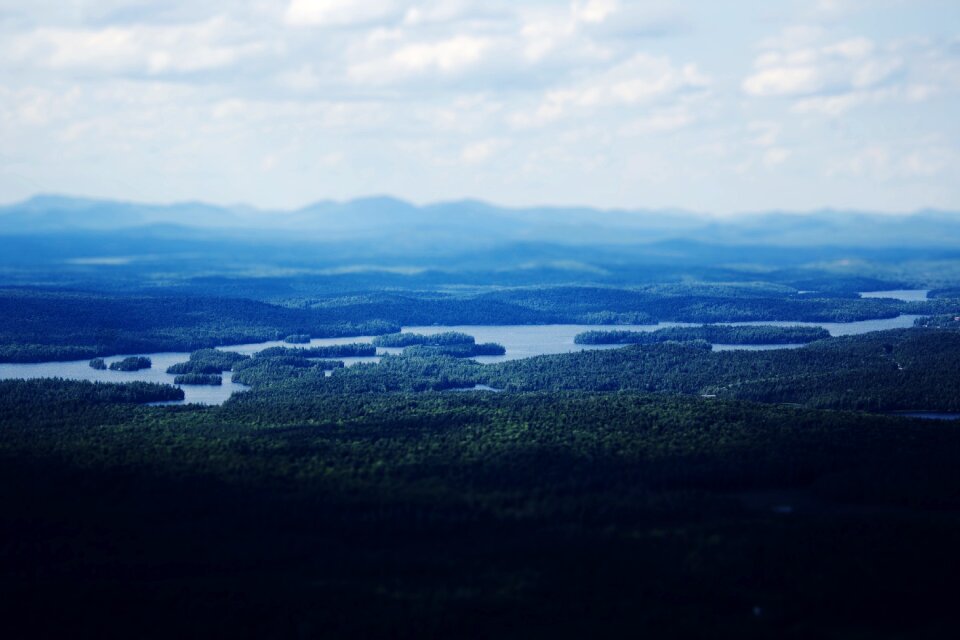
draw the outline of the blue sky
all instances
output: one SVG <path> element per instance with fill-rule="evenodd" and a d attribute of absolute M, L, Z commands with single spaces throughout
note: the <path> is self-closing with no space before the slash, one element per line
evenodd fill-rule
<path fill-rule="evenodd" d="M 192 2 L 176 0 L 0 0 L 0 201 L 12 202 L 42 191 L 165 203 L 182 199 L 288 208 L 321 199 L 389 194 L 419 202 L 475 197 L 503 204 L 573 204 L 633 208 L 677 207 L 719 213 L 828 207 L 899 211 L 930 207 L 960 210 L 960 6 L 956 0 L 855 0 L 680 2 L 608 0 L 544 1 L 265 0 Z"/>

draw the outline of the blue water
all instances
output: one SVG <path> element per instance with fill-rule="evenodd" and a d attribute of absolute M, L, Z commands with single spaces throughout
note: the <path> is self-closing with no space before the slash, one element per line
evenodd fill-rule
<path fill-rule="evenodd" d="M 922 301 L 928 300 L 929 290 L 888 290 L 884 291 L 862 292 L 859 294 L 863 298 L 871 298 L 892 299 L 909 302 Z"/>
<path fill-rule="evenodd" d="M 955 413 L 928 411 L 897 411 L 890 414 L 895 416 L 936 420 L 942 420 L 947 421 L 960 420 L 960 413 Z"/>

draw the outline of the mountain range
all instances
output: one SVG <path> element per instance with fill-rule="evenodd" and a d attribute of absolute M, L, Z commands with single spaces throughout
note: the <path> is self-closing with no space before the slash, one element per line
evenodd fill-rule
<path fill-rule="evenodd" d="M 960 245 L 960 214 L 933 210 L 897 215 L 853 211 L 821 210 L 803 213 L 767 212 L 721 217 L 680 210 L 613 210 L 582 207 L 503 207 L 471 199 L 420 206 L 391 197 L 370 197 L 341 202 L 322 201 L 294 210 L 271 210 L 242 206 L 220 206 L 197 202 L 150 204 L 41 194 L 25 201 L 0 207 L 0 235 L 39 235 L 69 232 L 113 232 L 137 230 L 158 234 L 182 234 L 188 237 L 251 236 L 323 243 L 352 241 L 390 243 L 392 249 L 428 247 L 446 244 L 465 247 L 493 247 L 506 243 L 528 242 L 564 245 L 632 245 L 679 240 L 725 245 L 889 247 L 925 247 L 954 248 Z"/>

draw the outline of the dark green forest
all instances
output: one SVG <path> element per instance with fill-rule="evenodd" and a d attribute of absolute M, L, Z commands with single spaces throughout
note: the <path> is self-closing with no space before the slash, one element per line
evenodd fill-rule
<path fill-rule="evenodd" d="M 193 634 L 237 637 L 342 636 L 449 637 L 584 636 L 602 620 L 606 633 L 740 637 L 942 637 L 954 628 L 960 488 L 954 464 L 960 452 L 960 432 L 952 425 L 847 412 L 826 412 L 714 399 L 625 392 L 279 394 L 248 392 L 219 408 L 144 408 L 134 394 L 114 395 L 123 387 L 38 382 L 0 384 L 0 467 L 3 621 L 30 619 L 31 636 L 53 635 L 67 623 L 93 634 L 166 637 L 187 625 Z M 110 616 L 98 615 L 109 601 Z"/>
<path fill-rule="evenodd" d="M 627 331 L 590 331 L 575 335 L 575 343 L 589 345 L 632 344 L 652 344 L 671 341 L 685 342 L 699 340 L 719 344 L 748 345 L 802 344 L 828 338 L 831 334 L 825 329 L 813 327 L 738 326 L 704 326 L 700 327 L 671 327 L 649 332 Z"/>
<path fill-rule="evenodd" d="M 956 473 L 960 436 L 955 422 L 897 418 L 891 411 L 960 411 L 960 300 L 949 295 L 914 303 L 858 297 L 855 288 L 888 280 L 839 279 L 801 270 L 757 282 L 693 281 L 503 287 L 411 287 L 323 291 L 324 285 L 253 289 L 220 281 L 160 290 L 9 288 L 0 292 L 0 361 L 82 360 L 167 350 L 191 353 L 167 369 L 179 385 L 221 385 L 224 377 L 249 387 L 219 406 L 168 405 L 185 397 L 175 385 L 110 384 L 53 380 L 0 380 L 0 629 L 5 637 L 52 637 L 64 628 L 99 637 L 576 637 L 611 636 L 781 638 L 949 637 L 960 622 L 952 602 L 960 572 L 960 476 Z M 400 334 L 405 325 L 586 323 L 597 327 L 576 342 L 624 346 L 484 364 L 470 358 L 506 351 L 464 333 Z M 841 337 L 808 327 L 678 327 L 642 333 L 617 329 L 623 322 L 846 321 L 921 314 L 916 327 Z M 799 349 L 712 352 L 711 344 L 805 344 Z M 267 340 L 288 342 L 245 356 L 212 347 Z M 378 346 L 403 349 L 376 362 L 344 367 L 343 358 L 375 357 Z M 346 337 L 349 345 L 308 346 L 321 337 Z"/>
<path fill-rule="evenodd" d="M 954 297 L 918 302 L 840 296 L 814 297 L 787 288 L 756 285 L 650 285 L 632 288 L 569 286 L 512 289 L 489 293 L 408 292 L 378 291 L 316 299 L 292 298 L 275 305 L 248 299 L 174 295 L 130 295 L 84 291 L 14 288 L 0 289 L 0 362 L 35 362 L 85 359 L 127 353 L 163 351 L 188 351 L 217 346 L 274 340 L 386 335 L 398 332 L 402 325 L 537 324 L 567 323 L 604 324 L 679 322 L 788 321 L 836 322 L 895 317 L 902 314 L 949 314 L 960 310 Z"/>

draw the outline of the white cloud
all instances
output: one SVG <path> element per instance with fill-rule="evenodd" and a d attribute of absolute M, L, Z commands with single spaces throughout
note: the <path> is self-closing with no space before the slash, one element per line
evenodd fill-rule
<path fill-rule="evenodd" d="M 643 117 L 628 123 L 621 131 L 625 135 L 644 135 L 668 133 L 682 130 L 695 122 L 696 118 L 689 108 L 683 107 L 676 107 L 671 109 L 657 110 Z"/>
<path fill-rule="evenodd" d="M 361 24 L 383 19 L 399 13 L 396 3 L 389 0 L 291 0 L 283 18 L 288 25 L 299 27 L 325 27 Z"/>
<path fill-rule="evenodd" d="M 490 48 L 492 43 L 491 39 L 466 35 L 459 35 L 447 39 L 431 42 L 419 42 L 404 44 L 386 54 L 352 65 L 349 69 L 349 76 L 357 82 L 390 83 L 401 81 L 406 77 L 425 74 L 453 75 L 480 62 L 484 55 Z"/>
<path fill-rule="evenodd" d="M 755 96 L 787 96 L 813 93 L 823 88 L 824 81 L 817 68 L 806 66 L 808 67 L 778 67 L 762 70 L 744 80 L 743 88 L 746 93 Z"/>
<path fill-rule="evenodd" d="M 472 195 L 513 202 L 576 201 L 615 205 L 677 204 L 703 209 L 822 204 L 843 188 L 849 202 L 906 207 L 913 198 L 932 203 L 959 203 L 957 99 L 960 94 L 960 39 L 942 36 L 953 15 L 942 0 L 881 0 L 883 21 L 866 16 L 875 3 L 853 0 L 789 3 L 756 14 L 759 4 L 608 0 L 210 0 L 200 3 L 183 0 L 3 0 L 0 46 L 0 158 L 17 157 L 22 174 L 50 190 L 96 192 L 149 199 L 188 197 L 287 204 L 380 191 L 421 200 Z M 9 179 L 0 170 L 0 200 L 13 200 Z M 825 170 L 834 171 L 837 181 L 823 181 Z"/>
<path fill-rule="evenodd" d="M 528 16 L 521 29 L 524 57 L 531 62 L 538 62 L 552 54 L 557 53 L 603 57 L 610 54 L 602 43 L 585 36 L 585 31 L 611 21 L 611 17 L 619 14 L 621 10 L 620 3 L 616 0 L 587 0 L 572 3 L 566 11 L 537 11 Z"/>
<path fill-rule="evenodd" d="M 548 91 L 538 107 L 532 112 L 521 112 L 514 115 L 511 122 L 518 127 L 541 126 L 579 111 L 591 112 L 599 108 L 612 107 L 632 107 L 651 104 L 664 99 L 677 97 L 688 91 L 701 91 L 710 84 L 710 80 L 702 74 L 695 64 L 675 65 L 669 58 L 639 53 L 588 81 L 575 85 Z"/>
<path fill-rule="evenodd" d="M 498 153 L 509 146 L 509 142 L 501 139 L 488 139 L 466 145 L 461 152 L 461 160 L 468 164 L 479 164 L 485 162 Z"/>
<path fill-rule="evenodd" d="M 857 107 L 895 102 L 920 103 L 960 88 L 960 69 L 955 52 L 951 53 L 950 45 L 923 39 L 880 43 L 864 36 L 830 41 L 822 29 L 797 28 L 784 31 L 779 38 L 764 40 L 754 63 L 755 71 L 741 82 L 741 89 L 748 97 L 792 99 L 791 112 L 802 115 L 818 115 L 837 119 Z"/>
<path fill-rule="evenodd" d="M 828 43 L 816 42 L 824 36 L 817 30 L 789 30 L 782 35 L 781 40 L 769 39 L 764 42 L 766 50 L 755 59 L 755 73 L 742 80 L 742 89 L 746 94 L 757 97 L 807 96 L 827 91 L 838 91 L 868 88 L 882 84 L 902 66 L 901 60 L 887 51 L 878 51 L 876 46 L 870 39 L 859 37 Z"/>
<path fill-rule="evenodd" d="M 216 17 L 203 22 L 184 25 L 106 27 L 97 29 L 41 28 L 13 38 L 5 49 L 6 55 L 22 64 L 38 66 L 57 71 L 85 70 L 110 73 L 121 72 L 145 73 L 153 75 L 187 73 L 228 67 L 248 57 L 268 51 L 266 43 L 238 38 L 237 25 L 222 17 Z"/>
<path fill-rule="evenodd" d="M 616 0 L 587 0 L 587 1 L 574 3 L 572 10 L 575 21 L 592 24 L 597 23 L 602 23 L 612 15 L 618 11 L 620 3 Z"/>

